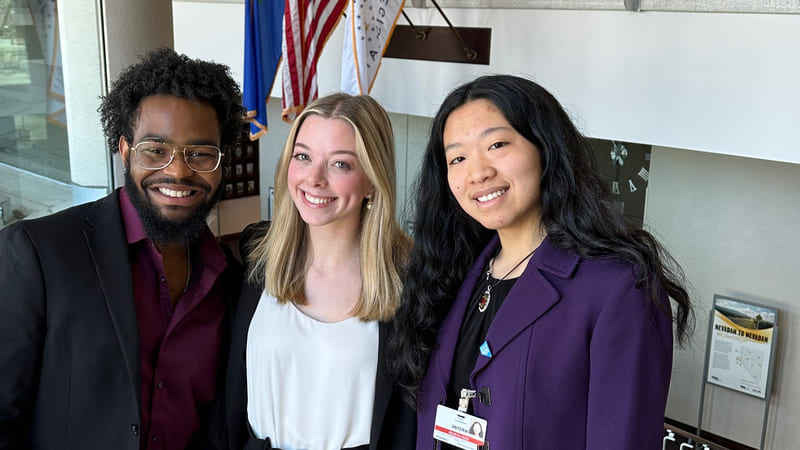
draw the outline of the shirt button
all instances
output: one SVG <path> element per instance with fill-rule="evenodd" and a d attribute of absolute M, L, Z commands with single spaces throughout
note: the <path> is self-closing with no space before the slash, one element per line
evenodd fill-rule
<path fill-rule="evenodd" d="M 136 424 L 132 424 L 131 427 L 132 432 L 134 436 L 138 436 L 139 432 L 138 427 Z"/>
<path fill-rule="evenodd" d="M 157 436 L 155 435 L 153 435 L 151 439 L 152 442 L 153 440 L 153 442 L 157 441 Z"/>
<path fill-rule="evenodd" d="M 165 277 L 161 277 L 161 282 L 164 283 L 166 282 Z"/>
<path fill-rule="evenodd" d="M 161 381 L 160 380 L 157 384 L 157 389 L 162 389 L 163 387 L 163 382 Z"/>

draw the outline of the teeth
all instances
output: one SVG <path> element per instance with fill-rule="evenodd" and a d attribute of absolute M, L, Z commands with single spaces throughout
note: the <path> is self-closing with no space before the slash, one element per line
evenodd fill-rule
<path fill-rule="evenodd" d="M 305 198 L 311 203 L 319 205 L 326 204 L 332 201 L 332 198 L 330 198 L 314 197 L 307 193 L 305 193 Z"/>
<path fill-rule="evenodd" d="M 477 200 L 480 202 L 486 202 L 492 200 L 501 196 L 508 190 L 504 189 L 501 189 L 503 190 L 496 191 L 486 195 L 478 197 Z"/>
<path fill-rule="evenodd" d="M 158 188 L 158 191 L 163 194 L 170 197 L 180 198 L 185 197 L 190 195 L 194 192 L 190 190 L 186 191 L 177 191 L 165 188 Z"/>

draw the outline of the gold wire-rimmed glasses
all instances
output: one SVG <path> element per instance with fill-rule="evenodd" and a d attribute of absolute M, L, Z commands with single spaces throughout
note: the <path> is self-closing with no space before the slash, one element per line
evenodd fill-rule
<path fill-rule="evenodd" d="M 149 170 L 159 170 L 168 166 L 172 163 L 177 152 L 182 152 L 187 166 L 194 171 L 200 173 L 207 173 L 214 172 L 219 167 L 223 154 L 218 147 L 209 145 L 176 145 L 148 140 L 140 142 L 132 147 L 134 154 L 134 161 L 139 167 Z"/>

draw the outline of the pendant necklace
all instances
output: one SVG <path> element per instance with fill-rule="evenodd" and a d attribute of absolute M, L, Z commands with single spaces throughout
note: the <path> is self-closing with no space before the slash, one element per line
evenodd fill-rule
<path fill-rule="evenodd" d="M 188 246 L 187 245 L 186 258 L 186 262 L 187 268 L 186 281 L 184 289 L 184 294 L 188 290 L 191 274 L 191 269 L 190 250 Z"/>
<path fill-rule="evenodd" d="M 491 290 L 503 281 L 525 261 L 535 253 L 536 249 L 534 250 L 517 263 L 515 266 L 500 279 L 496 280 L 494 283 L 490 282 L 490 278 L 494 261 L 493 257 L 489 263 L 489 267 L 486 273 L 486 278 L 487 286 L 478 304 L 478 311 L 482 313 L 486 310 L 491 300 Z"/>

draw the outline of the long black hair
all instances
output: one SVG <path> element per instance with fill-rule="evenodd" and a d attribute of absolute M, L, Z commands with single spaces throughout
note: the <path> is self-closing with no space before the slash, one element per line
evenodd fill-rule
<path fill-rule="evenodd" d="M 596 168 L 594 154 L 586 138 L 578 131 L 561 105 L 548 91 L 530 80 L 508 75 L 482 76 L 457 88 L 448 95 L 434 118 L 420 173 L 415 188 L 416 208 L 414 226 L 414 244 L 404 278 L 402 302 L 395 319 L 395 332 L 389 344 L 389 366 L 397 381 L 407 391 L 409 403 L 413 404 L 437 339 L 439 327 L 450 309 L 467 272 L 495 232 L 484 228 L 461 209 L 448 186 L 443 134 L 447 119 L 454 110 L 474 100 L 487 99 L 500 111 L 512 127 L 539 150 L 542 163 L 541 192 L 542 224 L 552 245 L 576 253 L 586 259 L 617 258 L 630 262 L 637 270 L 637 284 L 646 288 L 653 307 L 671 315 L 663 303 L 663 289 L 676 304 L 673 317 L 679 344 L 688 339 L 692 310 L 682 271 L 677 263 L 649 232 L 628 224 L 617 208 L 605 183 Z"/>

